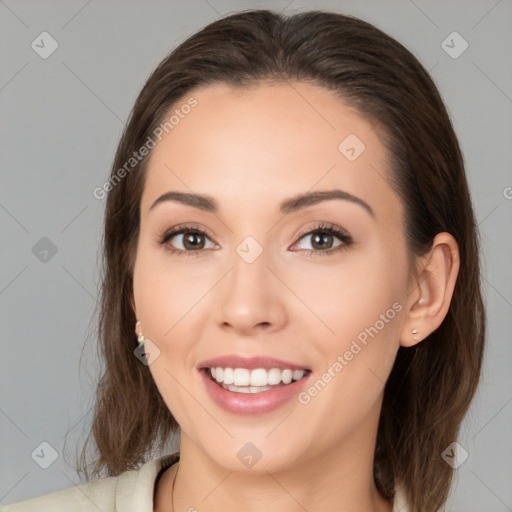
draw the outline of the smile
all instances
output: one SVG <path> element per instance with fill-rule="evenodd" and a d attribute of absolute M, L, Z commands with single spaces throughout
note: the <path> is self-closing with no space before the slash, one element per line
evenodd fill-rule
<path fill-rule="evenodd" d="M 243 368 L 229 368 L 216 367 L 200 369 L 199 373 L 210 399 L 218 406 L 228 412 L 238 415 L 251 415 L 272 412 L 288 402 L 302 391 L 311 374 L 311 370 L 296 370 L 273 368 L 269 370 L 262 368 L 257 368 L 250 370 Z M 256 383 L 261 385 L 252 385 L 251 382 Z"/>
<path fill-rule="evenodd" d="M 270 390 L 276 387 L 280 387 L 302 379 L 309 370 L 299 370 L 272 368 L 268 370 L 264 368 L 258 368 L 250 370 L 245 368 L 231 368 L 213 367 L 208 369 L 212 377 L 222 387 L 230 391 L 242 393 L 256 393 Z"/>

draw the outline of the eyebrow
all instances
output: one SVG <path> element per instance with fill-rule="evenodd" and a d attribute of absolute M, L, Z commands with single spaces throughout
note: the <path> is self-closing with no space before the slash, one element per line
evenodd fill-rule
<path fill-rule="evenodd" d="M 362 207 L 375 219 L 375 213 L 369 204 L 360 198 L 342 190 L 336 189 L 327 191 L 307 192 L 284 200 L 280 205 L 280 213 L 286 215 L 327 200 L 331 200 L 336 199 L 349 201 Z M 158 204 L 169 201 L 174 201 L 211 213 L 217 213 L 219 210 L 219 206 L 216 200 L 210 196 L 192 193 L 169 191 L 157 198 L 150 207 L 149 211 L 153 210 Z"/>

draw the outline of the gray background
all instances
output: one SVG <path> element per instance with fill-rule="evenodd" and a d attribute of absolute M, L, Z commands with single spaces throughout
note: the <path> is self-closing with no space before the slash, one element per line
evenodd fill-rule
<path fill-rule="evenodd" d="M 204 25 L 228 13 L 247 8 L 273 8 L 290 13 L 321 7 L 358 16 L 378 26 L 408 47 L 431 73 L 447 104 L 464 153 L 473 200 L 482 236 L 485 292 L 489 313 L 488 344 L 482 383 L 458 440 L 470 456 L 456 471 L 456 484 L 447 510 L 494 512 L 512 510 L 512 399 L 511 370 L 512 292 L 510 267 L 512 210 L 512 65 L 512 0 L 452 1 L 401 0 L 387 1 L 276 2 L 203 0 L 185 2 L 72 0 L 47 2 L 0 0 L 1 75 L 0 79 L 1 147 L 0 227 L 1 231 L 0 306 L 2 334 L 0 422 L 2 444 L 0 458 L 0 503 L 7 504 L 81 483 L 72 464 L 90 426 L 92 399 L 99 370 L 94 339 L 94 310 L 98 296 L 99 249 L 104 201 L 95 199 L 91 191 L 105 182 L 124 123 L 139 90 L 154 67 L 177 44 Z M 45 30 L 59 43 L 56 51 L 44 60 L 30 45 Z M 452 58 L 440 44 L 455 30 L 470 44 L 458 58 Z M 49 443 L 58 457 L 46 470 L 39 466 L 51 463 L 52 449 L 40 443 Z M 54 244 L 56 254 L 40 252 Z"/>

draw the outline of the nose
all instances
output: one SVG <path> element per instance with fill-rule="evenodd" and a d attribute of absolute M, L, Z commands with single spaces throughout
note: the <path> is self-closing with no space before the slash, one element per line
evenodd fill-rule
<path fill-rule="evenodd" d="M 217 324 L 224 330 L 230 330 L 240 336 L 247 336 L 256 335 L 262 331 L 268 333 L 283 328 L 287 321 L 287 316 L 283 301 L 283 283 L 275 276 L 275 271 L 267 266 L 268 262 L 264 251 L 255 261 L 249 263 L 236 255 L 233 267 L 219 285 L 219 290 L 215 300 L 217 301 Z"/>

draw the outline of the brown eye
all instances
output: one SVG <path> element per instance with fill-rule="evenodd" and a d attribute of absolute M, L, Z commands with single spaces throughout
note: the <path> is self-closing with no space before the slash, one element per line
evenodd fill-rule
<path fill-rule="evenodd" d="M 170 251 L 177 254 L 198 253 L 207 249 L 206 245 L 209 238 L 203 231 L 197 228 L 185 227 L 180 227 L 165 233 L 159 241 L 159 246 L 164 246 Z M 210 240 L 211 246 L 215 246 Z"/>
<path fill-rule="evenodd" d="M 322 233 L 317 233 L 312 235 L 311 242 L 313 248 L 318 249 L 330 249 L 333 244 L 333 235 Z"/>
<path fill-rule="evenodd" d="M 182 244 L 185 249 L 203 249 L 205 244 L 204 236 L 196 233 L 187 233 L 183 235 Z"/>
<path fill-rule="evenodd" d="M 332 225 L 321 225 L 312 229 L 305 233 L 301 233 L 300 240 L 303 240 L 310 237 L 310 242 L 311 248 L 302 248 L 311 255 L 316 254 L 329 254 L 348 247 L 353 243 L 352 237 L 346 232 Z M 335 239 L 338 239 L 339 242 L 335 244 Z"/>

